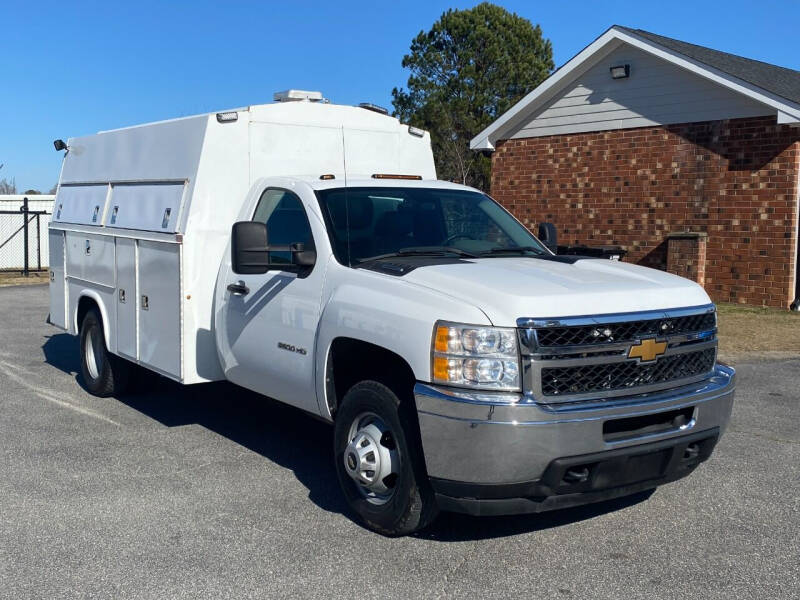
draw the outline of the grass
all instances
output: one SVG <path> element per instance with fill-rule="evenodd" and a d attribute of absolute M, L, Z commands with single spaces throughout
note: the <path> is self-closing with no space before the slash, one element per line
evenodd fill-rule
<path fill-rule="evenodd" d="M 28 277 L 23 276 L 20 271 L 0 271 L 0 287 L 18 285 L 49 283 L 49 271 L 31 272 Z"/>
<path fill-rule="evenodd" d="M 719 352 L 721 360 L 734 361 L 746 358 L 779 358 L 800 357 L 800 312 L 769 308 L 762 308 L 723 303 L 718 304 Z"/>

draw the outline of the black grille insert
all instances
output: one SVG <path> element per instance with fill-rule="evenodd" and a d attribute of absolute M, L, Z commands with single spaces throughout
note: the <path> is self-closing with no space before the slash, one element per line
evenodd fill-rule
<path fill-rule="evenodd" d="M 596 325 L 564 326 L 548 328 L 541 328 L 536 330 L 539 347 L 551 347 L 581 345 L 594 345 L 615 342 L 622 342 L 633 341 L 649 335 L 665 336 L 700 332 L 713 330 L 716 326 L 715 312 L 675 317 L 612 323 Z"/>
<path fill-rule="evenodd" d="M 634 361 L 629 361 L 614 363 L 565 367 L 543 368 L 541 373 L 542 393 L 547 396 L 573 395 L 618 390 L 669 382 L 699 375 L 710 371 L 714 367 L 716 349 L 712 347 L 703 350 L 663 357 L 652 363 L 641 363 Z"/>

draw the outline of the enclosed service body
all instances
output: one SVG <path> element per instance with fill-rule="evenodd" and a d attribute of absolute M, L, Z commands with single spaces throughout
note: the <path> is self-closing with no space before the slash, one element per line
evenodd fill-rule
<path fill-rule="evenodd" d="M 436 179 L 428 133 L 400 124 L 396 119 L 361 108 L 309 102 L 283 102 L 120 129 L 69 140 L 50 228 L 51 322 L 76 334 L 80 325 L 80 298 L 94 298 L 103 313 L 108 350 L 186 384 L 223 379 L 212 330 L 214 286 L 221 259 L 230 238 L 231 227 L 252 187 L 259 179 L 275 175 L 317 179 L 324 174 L 344 183 L 347 177 L 383 172 L 412 173 Z"/>

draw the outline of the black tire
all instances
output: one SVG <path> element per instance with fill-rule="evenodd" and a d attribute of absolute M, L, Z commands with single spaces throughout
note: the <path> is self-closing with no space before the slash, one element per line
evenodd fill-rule
<path fill-rule="evenodd" d="M 81 374 L 85 385 L 89 392 L 96 396 L 107 397 L 122 394 L 126 388 L 129 381 L 131 363 L 108 352 L 105 341 L 102 319 L 96 308 L 91 308 L 86 313 L 81 324 L 80 337 Z"/>
<path fill-rule="evenodd" d="M 387 536 L 407 535 L 426 527 L 436 516 L 439 510 L 425 470 L 416 416 L 409 404 L 403 404 L 395 393 L 385 385 L 374 381 L 363 381 L 352 387 L 346 394 L 336 415 L 334 437 L 334 450 L 336 469 L 340 485 L 350 506 L 364 521 L 368 528 Z M 399 473 L 392 479 L 393 485 L 389 497 L 379 504 L 365 496 L 365 489 L 351 477 L 345 465 L 345 455 L 351 440 L 351 431 L 360 415 L 375 414 L 390 431 L 390 443 L 400 455 Z"/>

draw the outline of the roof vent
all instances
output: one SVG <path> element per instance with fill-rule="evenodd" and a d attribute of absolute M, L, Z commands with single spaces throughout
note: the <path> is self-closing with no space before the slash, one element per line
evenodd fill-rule
<path fill-rule="evenodd" d="M 291 89 L 274 93 L 273 98 L 274 102 L 288 102 L 297 101 L 320 102 L 324 103 L 327 102 L 320 91 L 310 91 Z"/>

